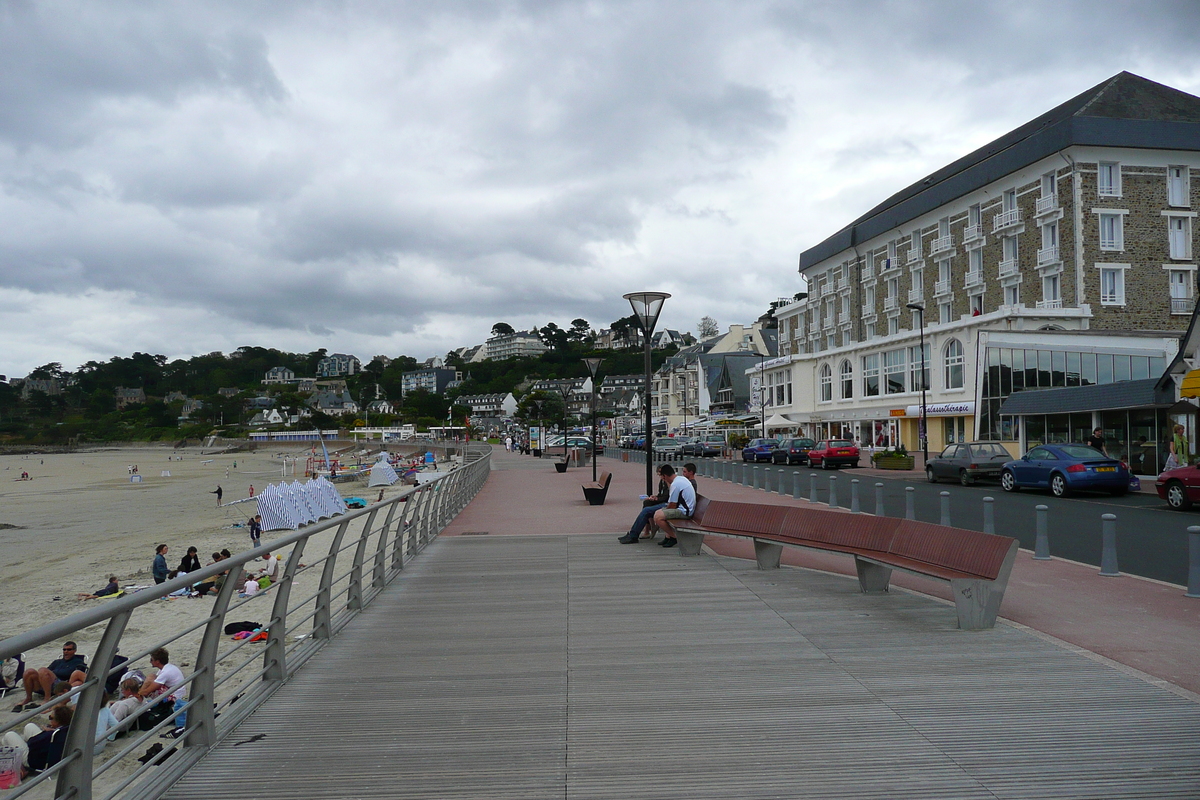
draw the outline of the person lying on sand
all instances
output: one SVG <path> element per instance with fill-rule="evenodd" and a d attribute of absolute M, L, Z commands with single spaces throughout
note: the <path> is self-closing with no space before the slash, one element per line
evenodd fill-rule
<path fill-rule="evenodd" d="M 100 589 L 93 593 L 79 593 L 77 598 L 84 599 L 96 599 L 106 597 L 115 597 L 123 594 L 116 577 L 111 575 L 108 578 L 108 583 L 104 588 Z"/>

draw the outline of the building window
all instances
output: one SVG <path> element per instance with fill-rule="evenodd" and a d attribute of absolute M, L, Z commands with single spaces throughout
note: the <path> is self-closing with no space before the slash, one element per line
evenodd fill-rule
<path fill-rule="evenodd" d="M 865 314 L 871 314 L 875 313 L 876 299 L 876 294 L 875 285 L 864 287 L 864 298 Z"/>
<path fill-rule="evenodd" d="M 865 337 L 868 341 L 876 338 L 877 333 L 876 328 L 876 322 L 868 322 L 865 326 Z"/>
<path fill-rule="evenodd" d="M 1016 199 L 1016 189 L 1011 189 L 1003 192 L 1002 199 L 1002 211 L 1007 212 L 1015 210 L 1017 206 Z"/>
<path fill-rule="evenodd" d="M 983 247 L 978 247 L 968 251 L 968 273 L 976 279 L 981 279 L 983 267 Z"/>
<path fill-rule="evenodd" d="M 820 369 L 819 377 L 820 391 L 820 401 L 829 403 L 832 399 L 832 370 L 828 364 L 823 364 Z"/>
<path fill-rule="evenodd" d="M 1057 194 L 1057 181 L 1055 172 L 1050 172 L 1043 175 L 1041 181 L 1041 194 L 1044 199 Z"/>
<path fill-rule="evenodd" d="M 1124 269 L 1115 267 L 1100 267 L 1100 299 L 1102 305 L 1125 305 L 1124 284 Z"/>
<path fill-rule="evenodd" d="M 906 349 L 897 349 L 883 352 L 883 369 L 886 394 L 898 394 L 907 392 L 906 375 L 907 371 L 906 356 Z"/>
<path fill-rule="evenodd" d="M 1014 307 L 1020 305 L 1019 292 L 1019 283 L 1004 287 L 1004 291 L 1005 305 L 1012 306 Z"/>
<path fill-rule="evenodd" d="M 852 399 L 853 395 L 853 375 L 851 362 L 848 360 L 843 360 L 840 366 L 841 399 Z"/>
<path fill-rule="evenodd" d="M 1184 216 L 1168 216 L 1168 225 L 1170 258 L 1174 260 L 1185 260 L 1191 258 L 1191 218 Z"/>
<path fill-rule="evenodd" d="M 899 320 L 898 316 L 893 316 L 888 319 L 888 325 L 889 335 L 897 335 L 899 332 Z"/>
<path fill-rule="evenodd" d="M 1104 251 L 1118 251 L 1123 250 L 1123 215 L 1119 214 L 1099 213 L 1100 249 Z"/>
<path fill-rule="evenodd" d="M 944 380 L 946 389 L 961 389 L 964 385 L 964 349 L 962 343 L 956 339 L 951 339 L 944 348 Z"/>
<path fill-rule="evenodd" d="M 879 354 L 873 354 L 862 357 L 862 361 L 863 397 L 879 396 L 880 392 L 879 380 L 880 376 L 879 360 L 880 358 Z"/>
<path fill-rule="evenodd" d="M 929 390 L 929 371 L 930 357 L 929 344 L 927 343 L 923 346 L 908 347 L 908 355 L 910 367 L 910 384 L 914 392 L 919 391 L 923 388 Z"/>
<path fill-rule="evenodd" d="M 1193 284 L 1193 272 L 1189 270 L 1169 270 L 1169 289 L 1172 314 L 1191 314 L 1194 305 L 1192 288 Z"/>
<path fill-rule="evenodd" d="M 970 312 L 972 316 L 980 316 L 983 312 L 983 294 L 975 294 L 970 296 Z"/>
<path fill-rule="evenodd" d="M 1169 166 L 1168 171 L 1168 205 L 1176 207 L 1190 207 L 1190 181 L 1189 168 L 1185 166 Z"/>
<path fill-rule="evenodd" d="M 982 215 L 981 214 L 981 204 L 972 204 L 968 210 L 968 227 L 978 228 L 981 224 Z"/>
<path fill-rule="evenodd" d="M 951 320 L 951 315 L 952 311 L 950 302 L 939 303 L 938 309 L 939 311 L 939 322 L 942 324 L 948 324 Z"/>
<path fill-rule="evenodd" d="M 1098 166 L 1098 196 L 1121 197 L 1121 176 L 1119 163 L 1113 162 L 1100 162 Z"/>
<path fill-rule="evenodd" d="M 915 231 L 911 234 L 910 247 L 910 254 L 909 259 L 910 261 L 918 259 L 921 257 L 921 236 L 920 231 Z"/>
<path fill-rule="evenodd" d="M 1052 304 L 1061 301 L 1060 288 L 1060 278 L 1058 274 L 1044 276 L 1042 281 L 1043 289 L 1043 299 L 1045 303 Z"/>

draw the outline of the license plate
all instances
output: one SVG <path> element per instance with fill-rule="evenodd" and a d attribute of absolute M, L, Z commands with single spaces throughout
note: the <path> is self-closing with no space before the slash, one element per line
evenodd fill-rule
<path fill-rule="evenodd" d="M 1094 469 L 1097 472 L 1115 472 L 1117 468 L 1113 467 L 1098 467 Z"/>

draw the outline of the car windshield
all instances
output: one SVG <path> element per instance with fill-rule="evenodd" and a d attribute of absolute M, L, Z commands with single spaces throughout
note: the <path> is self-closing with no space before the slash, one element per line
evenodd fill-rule
<path fill-rule="evenodd" d="M 1066 455 L 1072 458 L 1083 459 L 1104 459 L 1109 458 L 1099 451 L 1091 447 L 1080 445 L 1066 445 L 1061 447 L 1062 452 Z"/>
<path fill-rule="evenodd" d="M 837 448 L 850 447 L 854 446 L 852 441 L 844 440 L 832 440 L 828 443 L 830 448 Z"/>
<path fill-rule="evenodd" d="M 1007 456 L 1011 455 L 1001 445 L 993 443 L 979 444 L 971 445 L 971 451 L 975 457 Z"/>
<path fill-rule="evenodd" d="M 815 447 L 815 441 L 810 439 L 797 439 L 793 441 L 793 445 L 797 447 L 805 447 L 810 448 Z"/>

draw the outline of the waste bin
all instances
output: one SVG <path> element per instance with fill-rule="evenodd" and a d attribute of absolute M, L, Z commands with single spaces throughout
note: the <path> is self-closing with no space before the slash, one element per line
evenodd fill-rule
<path fill-rule="evenodd" d="M 621 461 L 628 463 L 630 460 L 630 455 L 628 451 L 621 451 Z"/>
<path fill-rule="evenodd" d="M 569 460 L 572 465 L 577 466 L 587 466 L 589 463 L 589 450 L 582 448 L 572 448 L 570 451 L 570 455 Z"/>

